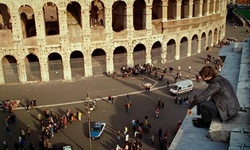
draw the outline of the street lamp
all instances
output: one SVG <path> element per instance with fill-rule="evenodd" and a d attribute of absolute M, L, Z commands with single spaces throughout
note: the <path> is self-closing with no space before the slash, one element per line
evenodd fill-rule
<path fill-rule="evenodd" d="M 86 108 L 86 112 L 88 119 L 88 125 L 89 139 L 89 150 L 92 150 L 91 138 L 91 134 L 90 130 L 91 132 L 90 121 L 90 112 L 89 99 L 90 101 L 89 93 L 87 93 L 86 100 L 88 104 Z"/>

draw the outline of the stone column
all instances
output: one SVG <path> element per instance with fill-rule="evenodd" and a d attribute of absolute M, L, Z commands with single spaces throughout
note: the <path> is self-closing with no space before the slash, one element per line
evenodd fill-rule
<path fill-rule="evenodd" d="M 147 36 L 151 36 L 152 34 L 152 5 L 148 5 L 147 7 L 146 5 L 146 24 Z"/>
<path fill-rule="evenodd" d="M 0 65 L 0 84 L 4 84 L 4 73 L 2 65 L 3 66 L 2 61 L 1 60 Z"/>
<path fill-rule="evenodd" d="M 108 7 L 110 6 L 106 6 L 105 11 L 105 27 L 106 37 L 106 41 L 108 41 L 112 39 L 113 39 L 112 23 L 112 6 Z"/>
<path fill-rule="evenodd" d="M 49 81 L 50 80 L 49 77 L 49 72 L 48 59 L 47 54 L 42 54 L 42 55 L 39 59 L 40 66 L 41 72 L 41 81 Z"/>
<path fill-rule="evenodd" d="M 207 0 L 206 6 L 206 10 L 205 15 L 209 15 L 210 13 L 210 9 L 209 11 L 210 5 L 210 0 Z"/>
<path fill-rule="evenodd" d="M 176 14 L 176 20 L 182 19 L 181 18 L 181 3 L 182 1 L 181 0 L 177 0 Z"/>
<path fill-rule="evenodd" d="M 217 0 L 216 3 L 216 5 L 218 5 L 216 9 L 216 13 L 220 13 L 220 10 L 221 0 Z"/>
<path fill-rule="evenodd" d="M 180 58 L 180 48 L 181 44 L 179 43 L 177 44 L 176 45 L 176 49 L 175 56 L 175 60 L 179 60 Z"/>
<path fill-rule="evenodd" d="M 129 6 L 131 5 L 133 4 L 131 4 L 127 6 L 127 38 L 129 39 L 133 38 L 134 34 L 133 19 L 133 6 Z"/>
<path fill-rule="evenodd" d="M 23 59 L 21 58 L 17 60 L 17 64 L 18 76 L 19 82 L 23 83 L 27 82 L 27 77 L 25 63 Z"/>
<path fill-rule="evenodd" d="M 197 53 L 200 53 L 201 51 L 201 41 L 203 41 L 198 39 L 197 43 L 198 41 L 198 46 Z"/>
<path fill-rule="evenodd" d="M 161 57 L 161 63 L 164 64 L 167 62 L 167 45 L 165 48 L 165 44 L 162 48 Z"/>
<path fill-rule="evenodd" d="M 191 39 L 192 40 L 191 38 L 189 42 L 188 40 L 188 48 L 187 55 L 188 57 L 191 56 L 192 43 Z"/>
<path fill-rule="evenodd" d="M 134 65 L 133 54 L 133 48 L 129 46 L 130 49 L 128 49 L 127 54 L 127 65 L 131 67 L 135 66 Z"/>
<path fill-rule="evenodd" d="M 202 17 L 203 13 L 203 0 L 200 0 L 199 5 L 199 10 L 198 17 Z"/>
<path fill-rule="evenodd" d="M 146 46 L 145 54 L 146 52 L 146 62 L 144 63 L 148 64 L 148 63 L 152 64 L 151 53 L 151 47 L 148 43 Z M 146 42 L 149 43 L 151 42 Z"/>
<path fill-rule="evenodd" d="M 216 0 L 213 0 L 213 9 L 212 14 L 215 14 L 216 10 L 215 12 L 216 6 Z"/>
<path fill-rule="evenodd" d="M 68 45 L 69 42 L 68 35 L 67 19 L 67 10 L 64 9 L 66 8 L 59 8 L 58 11 L 59 28 L 60 36 L 60 41 L 61 45 Z"/>
<path fill-rule="evenodd" d="M 166 22 L 168 19 L 168 0 L 162 0 L 162 22 Z"/>
<path fill-rule="evenodd" d="M 41 10 L 39 9 L 35 9 L 34 12 L 35 18 L 36 30 L 37 44 L 40 45 L 46 45 L 46 41 L 45 36 L 46 38 L 45 28 L 45 24 L 44 19 L 43 12 L 42 8 Z"/>
<path fill-rule="evenodd" d="M 106 55 L 106 62 L 107 70 L 105 71 L 110 72 L 108 71 L 113 72 L 114 70 L 114 64 L 113 57 L 114 57 L 112 49 L 111 51 L 109 47 Z"/>
<path fill-rule="evenodd" d="M 194 5 L 193 0 L 189 0 L 189 11 L 188 18 L 192 18 L 193 16 L 193 3 Z"/>
<path fill-rule="evenodd" d="M 90 33 L 91 35 L 90 24 L 90 15 L 89 10 L 90 12 L 89 6 L 85 5 L 83 7 L 82 5 L 81 14 L 81 18 L 82 30 L 83 36 L 82 34 L 83 43 L 89 43 L 91 42 Z"/>
<path fill-rule="evenodd" d="M 22 31 L 21 23 L 20 18 L 20 17 L 17 11 L 12 12 L 14 13 L 9 13 L 11 14 L 12 26 L 12 35 L 14 43 L 15 48 L 16 47 L 20 47 L 22 38 L 23 38 Z"/>
<path fill-rule="evenodd" d="M 84 53 L 84 65 L 85 73 L 85 77 L 88 77 L 93 76 L 92 61 L 92 53 L 91 55 L 90 51 L 88 51 Z"/>
<path fill-rule="evenodd" d="M 70 55 L 66 53 L 65 55 L 64 53 L 64 57 L 62 54 L 62 62 L 63 68 L 64 80 L 71 80 L 72 78 L 71 70 L 70 63 L 70 58 L 69 57 Z M 62 51 L 66 51 L 68 50 L 64 50 Z"/>

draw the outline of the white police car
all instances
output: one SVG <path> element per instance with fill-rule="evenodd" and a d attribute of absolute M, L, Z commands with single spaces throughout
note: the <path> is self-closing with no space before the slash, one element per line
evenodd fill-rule
<path fill-rule="evenodd" d="M 104 130 L 106 126 L 106 123 L 100 122 L 96 122 L 90 132 L 90 135 L 92 139 L 95 139 L 100 138 L 100 137 Z"/>

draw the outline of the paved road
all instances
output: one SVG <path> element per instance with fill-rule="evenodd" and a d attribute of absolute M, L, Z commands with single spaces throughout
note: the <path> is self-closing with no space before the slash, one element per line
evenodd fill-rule
<path fill-rule="evenodd" d="M 17 139 L 19 133 L 18 129 L 21 124 L 25 128 L 28 124 L 32 130 L 32 135 L 25 140 L 26 148 L 31 140 L 37 148 L 39 146 L 40 130 L 39 123 L 36 118 L 39 113 L 42 113 L 42 107 L 46 106 L 60 116 L 64 114 L 68 107 L 73 111 L 83 111 L 82 121 L 78 121 L 73 124 L 69 124 L 67 129 L 64 129 L 55 135 L 51 140 L 52 144 L 57 145 L 61 143 L 68 143 L 72 144 L 75 150 L 79 150 L 88 149 L 89 144 L 88 139 L 88 129 L 87 118 L 85 114 L 85 106 L 83 103 L 88 90 L 90 97 L 98 100 L 98 107 L 96 111 L 91 112 L 91 125 L 96 121 L 103 121 L 107 123 L 107 127 L 101 139 L 92 140 L 92 144 L 93 150 L 105 149 L 109 150 L 114 149 L 117 144 L 123 144 L 123 142 L 119 143 L 116 139 L 116 130 L 123 132 L 125 126 L 129 127 L 129 133 L 132 138 L 131 124 L 131 120 L 137 118 L 143 121 L 145 115 L 149 116 L 149 121 L 152 127 L 152 132 L 156 138 L 155 144 L 151 146 L 149 138 L 150 134 L 145 134 L 141 140 L 143 145 L 143 149 L 159 149 L 159 144 L 157 138 L 158 127 L 162 127 L 164 132 L 168 129 L 171 133 L 169 141 L 173 139 L 173 131 L 178 120 L 183 120 L 186 114 L 186 109 L 179 105 L 174 104 L 173 96 L 169 95 L 168 90 L 166 86 L 166 82 L 158 82 L 158 78 L 134 77 L 125 79 L 120 77 L 115 79 L 102 76 L 81 79 L 76 82 L 57 82 L 43 83 L 27 84 L 5 85 L 0 85 L 0 99 L 20 99 L 21 103 L 18 110 L 13 111 L 17 117 L 17 123 L 14 125 L 9 125 L 13 136 L 7 136 L 5 133 L 4 117 L 10 114 L 0 112 L 1 123 L 0 135 L 0 140 L 7 139 L 11 150 L 13 146 L 13 142 Z M 171 66 L 175 68 L 181 65 L 184 78 L 188 74 L 192 79 L 200 68 L 204 66 L 204 59 L 207 54 L 217 57 L 219 47 L 215 47 L 210 51 L 203 51 L 202 53 L 180 60 L 156 67 L 162 68 Z M 227 26 L 227 36 L 233 36 L 241 40 L 245 31 L 243 27 L 239 27 L 235 30 L 231 26 Z M 39 107 L 29 111 L 22 109 L 25 105 L 24 99 L 36 98 Z M 165 108 L 160 111 L 160 119 L 154 118 L 154 109 L 157 104 L 157 100 L 159 97 L 165 102 Z M 126 101 L 125 94 L 131 93 L 132 105 L 131 113 L 126 113 L 124 106 Z M 144 92 L 142 84 L 147 82 L 151 83 L 155 85 L 150 94 Z M 192 97 L 194 94 L 199 93 L 202 88 L 204 88 L 204 84 L 194 82 L 195 90 L 187 96 Z M 115 96 L 115 105 L 107 103 L 106 99 L 109 94 Z M 172 74 L 168 73 L 166 78 L 173 84 L 173 76 L 176 72 Z M 190 64 L 193 68 L 189 74 L 187 71 Z"/>

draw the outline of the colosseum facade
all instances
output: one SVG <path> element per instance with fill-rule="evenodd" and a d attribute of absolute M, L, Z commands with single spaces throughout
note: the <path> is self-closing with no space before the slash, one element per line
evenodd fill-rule
<path fill-rule="evenodd" d="M 21 83 L 44 82 L 59 80 L 70 81 L 84 77 L 88 77 L 118 70 L 124 65 L 133 66 L 136 64 L 162 64 L 194 55 L 217 43 L 225 36 L 225 28 L 227 9 L 226 10 L 227 0 L 102 0 L 44 0 L 40 1 L 34 0 L 0 0 L 0 35 L 2 40 L 0 40 L 0 84 Z"/>

